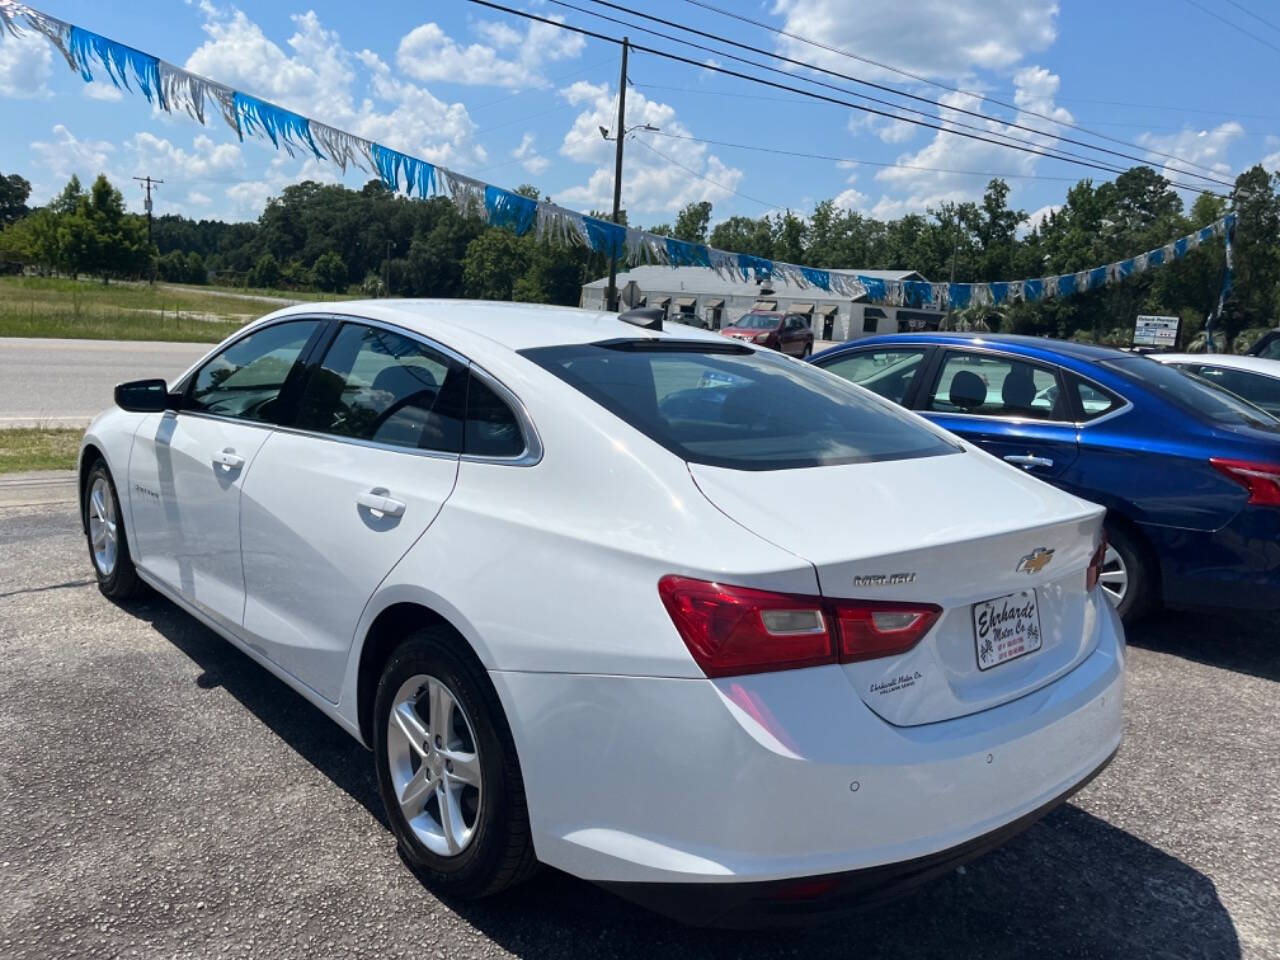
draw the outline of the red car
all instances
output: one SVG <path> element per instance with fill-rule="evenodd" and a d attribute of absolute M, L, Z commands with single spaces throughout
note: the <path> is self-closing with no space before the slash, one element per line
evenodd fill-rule
<path fill-rule="evenodd" d="M 721 333 L 730 338 L 750 341 L 798 357 L 808 357 L 813 351 L 814 335 L 805 317 L 801 314 L 766 311 L 752 311 L 744 315 L 731 325 L 722 329 Z"/>

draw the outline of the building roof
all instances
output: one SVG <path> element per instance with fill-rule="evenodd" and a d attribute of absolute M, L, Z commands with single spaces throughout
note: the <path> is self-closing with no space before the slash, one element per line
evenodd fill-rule
<path fill-rule="evenodd" d="M 686 293 L 693 296 L 707 295 L 755 297 L 759 294 L 761 284 L 754 281 L 723 278 L 714 271 L 703 267 L 674 267 L 663 265 L 639 265 L 617 275 L 616 282 L 619 290 L 633 279 L 644 293 L 656 292 L 667 294 Z M 778 298 L 816 299 L 831 298 L 830 292 L 815 288 L 798 288 L 780 281 L 775 283 L 766 283 Z M 866 276 L 886 280 L 919 280 L 923 279 L 916 271 L 836 270 L 831 273 Z M 606 288 L 609 280 L 605 277 L 585 284 L 585 288 L 602 290 Z"/>

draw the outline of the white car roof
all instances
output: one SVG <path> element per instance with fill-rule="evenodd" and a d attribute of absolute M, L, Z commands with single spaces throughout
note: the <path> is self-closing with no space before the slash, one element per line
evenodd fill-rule
<path fill-rule="evenodd" d="M 622 321 L 613 313 L 551 305 L 484 301 L 412 299 L 377 299 L 369 300 L 299 304 L 271 314 L 264 321 L 294 314 L 322 314 L 379 320 L 412 330 L 466 353 L 477 347 L 483 350 L 504 347 L 512 351 L 542 346 L 585 343 L 618 338 L 641 338 L 700 339 L 723 344 L 722 336 L 668 320 L 660 332 Z"/>
<path fill-rule="evenodd" d="M 1152 358 L 1164 363 L 1176 364 L 1193 363 L 1248 371 L 1271 377 L 1280 378 L 1280 360 L 1250 356 L 1219 354 L 1156 354 Z"/>

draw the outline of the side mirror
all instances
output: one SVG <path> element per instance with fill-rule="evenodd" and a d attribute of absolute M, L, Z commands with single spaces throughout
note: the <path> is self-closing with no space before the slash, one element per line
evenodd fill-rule
<path fill-rule="evenodd" d="M 133 412 L 161 412 L 178 409 L 179 394 L 169 395 L 166 381 L 156 378 L 126 382 L 116 386 L 114 392 L 114 401 L 117 406 L 126 411 Z"/>

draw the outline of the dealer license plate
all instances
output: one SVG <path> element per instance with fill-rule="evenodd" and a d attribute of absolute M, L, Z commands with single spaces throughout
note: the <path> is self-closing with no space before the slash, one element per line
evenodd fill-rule
<path fill-rule="evenodd" d="M 1032 589 L 975 604 L 973 608 L 977 665 L 980 670 L 987 670 L 1040 649 L 1042 642 L 1036 592 Z"/>

